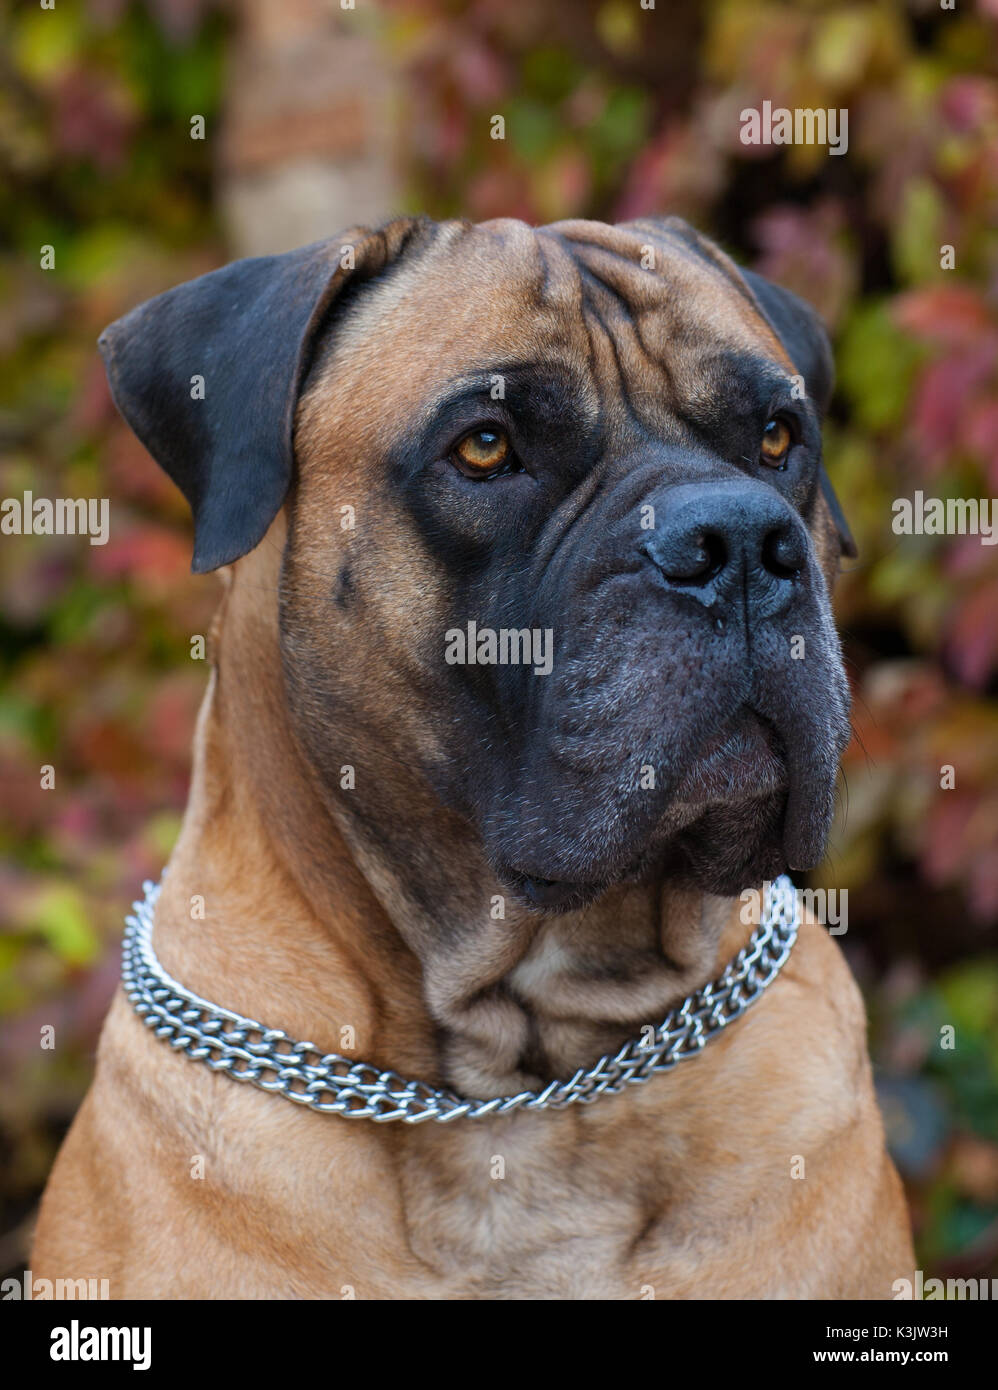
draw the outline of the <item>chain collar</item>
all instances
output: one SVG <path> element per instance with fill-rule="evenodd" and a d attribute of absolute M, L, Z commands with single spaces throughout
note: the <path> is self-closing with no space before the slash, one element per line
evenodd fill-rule
<path fill-rule="evenodd" d="M 759 999 L 788 959 L 800 926 L 797 893 L 786 875 L 768 885 L 760 921 L 749 941 L 717 979 L 698 990 L 668 1014 L 651 1038 L 628 1041 L 615 1056 L 604 1055 L 590 1070 L 579 1069 L 568 1081 L 552 1081 L 542 1090 L 486 1100 L 469 1099 L 315 1047 L 202 999 L 172 978 L 161 966 L 152 947 L 153 916 L 161 884 L 144 883 L 144 898 L 126 920 L 122 961 L 122 979 L 126 995 L 143 1022 L 172 1047 L 212 1068 L 317 1111 L 384 1122 L 399 1120 L 412 1124 L 432 1120 L 440 1122 L 527 1110 L 562 1109 L 574 1103 L 586 1104 L 672 1069 L 678 1062 L 698 1055 L 707 1043 Z"/>

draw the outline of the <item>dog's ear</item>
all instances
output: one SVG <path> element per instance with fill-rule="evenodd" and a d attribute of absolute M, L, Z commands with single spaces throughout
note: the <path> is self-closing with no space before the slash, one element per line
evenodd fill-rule
<path fill-rule="evenodd" d="M 774 330 L 796 370 L 803 377 L 807 395 L 816 402 L 822 414 L 828 409 L 834 384 L 834 360 L 830 342 L 822 320 L 814 309 L 797 295 L 749 270 L 741 269 L 741 274 L 748 286 L 763 316 Z"/>
<path fill-rule="evenodd" d="M 241 260 L 159 295 L 110 325 L 98 340 L 116 405 L 139 439 L 185 494 L 193 512 L 195 535 L 192 570 L 203 573 L 240 558 L 260 541 L 283 502 L 292 478 L 294 411 L 315 336 L 329 309 L 345 285 L 379 274 L 429 225 L 424 219 L 401 218 L 379 229 L 356 228 L 288 254 Z"/>
<path fill-rule="evenodd" d="M 742 269 L 740 273 L 748 286 L 763 316 L 774 330 L 796 370 L 803 377 L 806 392 L 817 403 L 822 415 L 827 410 L 834 386 L 834 360 L 830 342 L 822 320 L 813 308 L 794 293 L 774 284 L 755 272 Z M 858 552 L 848 524 L 824 466 L 821 471 L 821 489 L 836 527 L 842 554 L 855 558 Z"/>

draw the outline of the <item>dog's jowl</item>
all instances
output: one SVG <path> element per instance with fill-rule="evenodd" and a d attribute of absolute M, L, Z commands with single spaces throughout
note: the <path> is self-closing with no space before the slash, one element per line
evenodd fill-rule
<path fill-rule="evenodd" d="M 117 407 L 190 500 L 195 570 L 223 572 L 213 674 L 197 728 L 191 801 L 167 872 L 126 938 L 125 981 L 103 1031 L 95 1081 L 60 1155 L 43 1204 L 31 1267 L 42 1277 L 106 1276 L 113 1297 L 501 1298 L 886 1297 L 913 1266 L 906 1212 L 873 1097 L 861 1000 L 835 941 L 798 907 L 786 879 L 823 856 L 850 705 L 829 594 L 851 536 L 821 466 L 821 419 L 832 389 L 831 351 L 818 318 L 796 297 L 746 271 L 677 219 L 545 226 L 401 219 L 375 231 L 356 228 L 290 255 L 240 262 L 151 300 L 108 328 L 101 343 Z M 163 1003 L 160 971 L 215 1007 L 315 1044 L 298 1050 Z M 758 923 L 744 921 L 741 894 L 772 882 Z"/>

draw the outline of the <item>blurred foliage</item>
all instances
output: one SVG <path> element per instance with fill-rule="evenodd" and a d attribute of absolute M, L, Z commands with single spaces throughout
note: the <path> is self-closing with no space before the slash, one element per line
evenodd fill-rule
<path fill-rule="evenodd" d="M 436 215 L 625 218 L 676 211 L 716 237 L 734 256 L 809 298 L 827 318 L 837 345 L 839 383 L 827 430 L 827 462 L 861 551 L 846 564 L 836 600 L 856 699 L 841 812 L 828 864 L 815 883 L 850 891 L 847 951 L 867 996 L 884 1114 L 915 1214 L 920 1260 L 933 1273 L 998 1274 L 998 548 L 968 537 L 894 535 L 891 502 L 914 494 L 986 498 L 998 491 L 998 0 L 942 11 L 934 0 L 665 3 L 644 11 L 635 0 L 454 0 L 395 0 L 382 9 L 386 58 L 400 70 L 398 122 L 411 208 Z M 113 412 L 93 340 L 107 321 L 143 298 L 226 259 L 212 219 L 212 142 L 189 139 L 189 116 L 220 117 L 226 18 L 199 0 L 58 2 L 58 18 L 27 5 L 0 23 L 0 157 L 5 195 L 0 210 L 0 495 L 109 496 L 114 522 L 109 545 L 94 548 L 71 537 L 24 537 L 0 543 L 0 772 L 3 794 L 0 963 L 4 1231 L 27 1215 L 89 1074 L 91 1049 L 115 978 L 122 908 L 167 856 L 185 801 L 190 733 L 206 672 L 190 655 L 190 636 L 208 630 L 214 586 L 189 577 L 188 519 L 178 496 Z M 849 153 L 835 158 L 819 147 L 742 147 L 738 113 L 766 99 L 776 106 L 849 108 Z M 41 1025 L 56 1025 L 57 1050 L 39 1050 Z M 56 247 L 55 270 L 40 270 L 42 246 Z M 42 765 L 56 768 L 55 789 L 40 790 Z M 491 139 L 492 115 L 506 117 L 506 139 Z M 939 266 L 944 244 L 955 247 L 955 270 Z M 942 765 L 955 768 L 955 788 L 941 788 Z M 8 1238 L 0 1265 L 18 1256 Z"/>
<path fill-rule="evenodd" d="M 15 1233 L 30 1209 L 89 1078 L 94 1041 L 117 976 L 122 911 L 145 876 L 157 877 L 175 835 L 186 794 L 191 728 L 205 682 L 204 662 L 191 661 L 190 635 L 206 632 L 217 596 L 190 577 L 186 507 L 113 410 L 94 340 L 107 322 L 142 299 L 221 261 L 226 253 L 213 234 L 211 142 L 190 139 L 190 116 L 204 114 L 210 129 L 219 109 L 225 27 L 220 17 L 192 5 L 103 3 L 87 6 L 60 0 L 56 11 L 25 5 L 0 21 L 0 497 L 109 497 L 111 539 L 102 547 L 73 536 L 0 537 L 0 783 L 2 787 L 0 897 L 0 1098 L 3 1230 Z M 8 1268 L 21 1253 L 12 1235 L 0 1244 L 0 1264 Z M 55 1026 L 55 1050 L 39 1048 L 43 1025 Z M 41 269 L 44 246 L 54 247 L 54 269 Z M 42 790 L 43 766 L 54 768 L 55 786 Z"/>

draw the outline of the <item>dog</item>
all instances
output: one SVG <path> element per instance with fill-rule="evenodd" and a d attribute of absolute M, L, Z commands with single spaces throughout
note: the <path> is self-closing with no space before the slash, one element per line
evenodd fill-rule
<path fill-rule="evenodd" d="M 856 551 L 821 462 L 821 420 L 833 386 L 830 344 L 818 317 L 801 299 L 744 269 L 679 218 L 624 223 L 394 220 L 283 255 L 237 262 L 157 297 L 109 327 L 100 342 L 118 409 L 191 502 L 195 572 L 220 570 L 225 592 L 210 637 L 213 672 L 197 726 L 190 804 L 156 904 L 152 947 L 165 972 L 196 996 L 328 1053 L 450 1098 L 450 1122 L 371 1108 L 360 1091 L 330 1115 L 200 1064 L 182 1027 L 171 1048 L 120 990 L 102 1032 L 94 1081 L 55 1164 L 40 1210 L 31 1268 L 38 1277 L 107 1277 L 112 1298 L 374 1299 L 887 1298 L 914 1266 L 908 1217 L 874 1098 L 861 998 L 835 941 L 809 918 L 776 976 L 750 1007 L 667 1070 L 603 1095 L 604 1065 L 739 958 L 754 932 L 747 891 L 822 858 L 850 703 L 829 597 L 842 557 Z M 588 1104 L 546 1105 L 556 1082 L 589 1089 Z"/>

